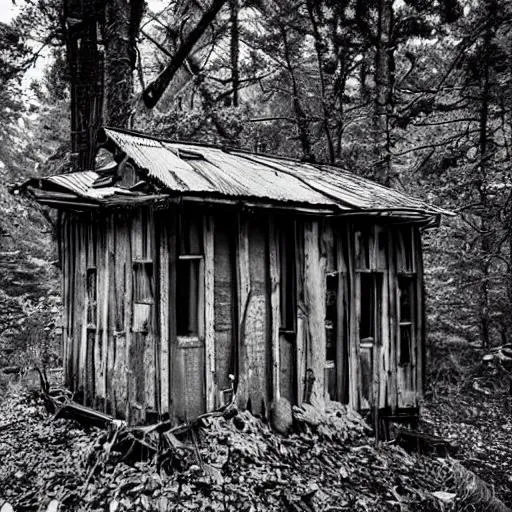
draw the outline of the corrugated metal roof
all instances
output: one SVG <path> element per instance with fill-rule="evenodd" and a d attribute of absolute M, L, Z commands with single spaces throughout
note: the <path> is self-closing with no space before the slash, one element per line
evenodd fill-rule
<path fill-rule="evenodd" d="M 76 194 L 81 197 L 101 200 L 113 195 L 119 190 L 115 187 L 92 188 L 95 181 L 100 175 L 93 171 L 84 171 L 80 172 L 52 176 L 46 179 L 51 183 L 55 184 L 68 190 Z"/>
<path fill-rule="evenodd" d="M 166 141 L 136 133 L 106 128 L 105 137 L 133 161 L 135 165 L 145 170 L 149 176 L 172 195 L 249 200 L 287 206 L 299 205 L 314 209 L 328 209 L 333 211 L 380 212 L 390 212 L 400 216 L 430 217 L 434 215 L 449 213 L 398 191 L 383 186 L 337 167 L 305 163 L 283 158 L 200 145 Z M 97 202 L 105 202 L 108 198 L 131 193 L 117 186 L 93 187 L 94 182 L 102 173 L 98 172 L 86 171 L 47 178 L 48 184 L 57 185 L 84 198 Z"/>
<path fill-rule="evenodd" d="M 251 161 L 216 148 L 161 141 L 106 128 L 106 135 L 140 167 L 146 169 L 149 175 L 173 192 L 209 193 L 222 195 L 228 197 L 248 197 L 280 202 L 291 202 L 312 205 L 332 206 L 332 201 L 323 194 L 316 191 L 297 178 L 278 171 L 267 165 Z M 195 158 L 188 159 L 185 155 L 191 155 Z"/>

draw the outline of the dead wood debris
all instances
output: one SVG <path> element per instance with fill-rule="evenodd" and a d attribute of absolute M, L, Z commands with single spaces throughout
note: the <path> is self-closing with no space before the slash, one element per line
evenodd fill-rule
<path fill-rule="evenodd" d="M 76 421 L 61 418 L 53 420 L 45 413 L 43 401 L 36 402 L 18 394 L 5 399 L 0 414 L 0 425 L 5 426 L 0 439 L 0 510 L 8 504 L 15 510 L 154 511 L 178 510 L 241 511 L 433 511 L 486 510 L 504 512 L 508 509 L 496 499 L 488 486 L 454 460 L 411 455 L 398 446 L 390 444 L 376 447 L 362 418 L 342 404 L 329 403 L 323 413 L 308 405 L 293 408 L 293 427 L 287 436 L 276 434 L 268 424 L 246 412 L 240 412 L 232 405 L 224 410 L 202 416 L 186 424 L 175 426 L 168 422 L 142 427 L 129 427 L 120 422 L 105 422 L 106 431 L 93 426 L 80 427 Z M 68 411 L 79 419 L 88 418 L 88 412 L 72 406 Z"/>

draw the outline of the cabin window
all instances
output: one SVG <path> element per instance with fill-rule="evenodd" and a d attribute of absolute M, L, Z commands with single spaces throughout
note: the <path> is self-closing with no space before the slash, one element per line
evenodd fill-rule
<path fill-rule="evenodd" d="M 134 280 L 134 302 L 141 304 L 153 304 L 154 298 L 153 266 L 152 261 L 145 261 L 139 260 L 133 262 Z"/>
<path fill-rule="evenodd" d="M 413 234 L 413 229 L 409 227 L 397 230 L 397 235 L 397 268 L 399 272 L 411 273 L 415 272 L 414 257 L 415 252 Z"/>
<path fill-rule="evenodd" d="M 374 348 L 380 341 L 381 331 L 382 305 L 382 294 L 383 274 L 376 272 L 359 272 L 359 309 L 360 313 L 359 322 L 360 355 L 361 375 L 361 388 L 362 396 L 370 402 L 372 389 L 374 360 Z"/>
<path fill-rule="evenodd" d="M 88 328 L 96 328 L 97 301 L 97 294 L 96 267 L 89 267 L 86 274 L 87 280 L 87 322 Z"/>
<path fill-rule="evenodd" d="M 356 254 L 356 262 L 357 268 L 368 270 L 372 268 L 371 248 L 373 244 L 374 232 L 373 226 L 363 226 L 355 232 Z"/>
<path fill-rule="evenodd" d="M 326 275 L 326 317 L 325 321 L 326 337 L 326 361 L 336 361 L 336 344 L 337 322 L 337 304 L 338 282 L 338 274 L 334 272 Z"/>
<path fill-rule="evenodd" d="M 203 332 L 203 322 L 202 311 L 204 303 L 204 267 L 203 244 L 203 218 L 198 215 L 182 215 L 179 230 L 179 252 L 176 273 L 176 308 L 177 336 L 202 338 Z"/>
<path fill-rule="evenodd" d="M 399 335 L 400 339 L 399 350 L 399 365 L 406 365 L 411 363 L 411 358 L 414 334 L 415 320 L 414 310 L 415 300 L 415 280 L 414 276 L 408 276 L 400 275 L 398 278 L 399 304 Z"/>
<path fill-rule="evenodd" d="M 133 333 L 147 334 L 152 328 L 152 319 L 155 296 L 155 287 L 153 257 L 153 221 L 151 209 L 142 208 L 134 212 L 132 219 L 131 239 L 133 260 L 132 265 L 132 289 L 133 305 L 131 327 Z M 120 331 L 124 329 L 124 322 L 121 303 L 119 309 L 114 315 L 114 321 L 115 329 Z M 122 298 L 117 299 L 122 303 Z"/>
<path fill-rule="evenodd" d="M 289 332 L 295 331 L 296 310 L 295 307 L 296 282 L 295 263 L 295 226 L 293 221 L 283 224 L 280 231 L 279 242 L 280 289 L 280 327 L 282 331 Z"/>
<path fill-rule="evenodd" d="M 325 385 L 329 396 L 331 400 L 336 400 L 336 377 L 337 335 L 338 331 L 337 326 L 337 314 L 338 276 L 337 272 L 331 272 L 326 275 L 326 315 L 325 320 L 326 342 Z"/>
<path fill-rule="evenodd" d="M 381 305 L 380 294 L 382 287 L 382 274 L 378 273 L 366 273 L 362 272 L 360 275 L 360 311 L 359 334 L 361 342 L 375 342 L 378 334 L 378 321 L 380 317 L 380 311 Z"/>

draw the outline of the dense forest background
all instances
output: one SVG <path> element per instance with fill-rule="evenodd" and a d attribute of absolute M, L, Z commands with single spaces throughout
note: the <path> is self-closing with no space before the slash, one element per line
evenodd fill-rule
<path fill-rule="evenodd" d="M 275 153 L 312 161 L 332 163 L 417 196 L 457 213 L 425 236 L 429 332 L 432 343 L 455 337 L 486 347 L 512 342 L 512 180 L 509 162 L 512 143 L 512 4 L 506 0 L 213 0 L 173 0 L 167 1 L 105 0 L 101 4 L 106 16 L 99 41 L 105 50 L 105 123 L 144 131 L 174 139 L 193 140 Z M 70 68 L 67 61 L 66 35 L 74 21 L 65 17 L 63 0 L 17 0 L 18 15 L 8 24 L 0 23 L 0 310 L 0 346 L 4 359 L 14 351 L 27 363 L 32 359 L 58 357 L 49 350 L 60 305 L 58 261 L 50 213 L 9 193 L 9 185 L 30 177 L 70 171 Z M 151 110 L 145 106 L 142 93 L 176 55 L 210 9 L 220 9 L 173 76 L 160 101 Z M 125 75 L 115 75 L 124 67 Z"/>

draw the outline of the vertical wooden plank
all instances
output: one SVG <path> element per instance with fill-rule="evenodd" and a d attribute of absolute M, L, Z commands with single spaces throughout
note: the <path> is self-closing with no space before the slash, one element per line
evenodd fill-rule
<path fill-rule="evenodd" d="M 390 230 L 388 237 L 388 252 L 389 256 L 388 263 L 388 304 L 389 309 L 388 313 L 389 336 L 388 355 L 389 366 L 388 389 L 389 389 L 387 405 L 391 408 L 392 413 L 395 413 L 398 403 L 398 398 L 397 394 L 398 390 L 397 359 L 398 328 L 397 321 L 398 316 L 397 305 L 397 296 L 398 292 L 397 279 L 396 254 L 397 246 L 396 230 Z"/>
<path fill-rule="evenodd" d="M 129 268 L 129 234 L 126 213 L 120 213 L 116 215 L 115 228 L 115 246 L 114 291 L 115 295 L 114 326 L 115 359 L 113 367 L 113 385 L 115 392 L 115 414 L 120 417 L 125 417 L 127 397 L 127 375 L 128 371 L 126 355 L 127 347 L 126 310 L 126 269 Z"/>
<path fill-rule="evenodd" d="M 245 215 L 238 213 L 238 236 L 236 252 L 237 256 L 238 311 L 239 313 L 238 324 L 238 355 L 237 376 L 238 380 L 237 385 L 237 396 L 238 404 L 241 409 L 246 409 L 249 396 L 247 378 L 247 367 L 246 362 L 247 356 L 247 352 L 245 336 L 246 330 L 246 319 L 251 293 L 251 287 L 250 280 L 248 220 Z"/>
<path fill-rule="evenodd" d="M 106 356 L 105 389 L 107 390 L 105 407 L 105 411 L 111 415 L 116 409 L 116 389 L 114 383 L 114 374 L 116 355 L 116 340 L 114 335 L 115 327 L 115 318 L 117 306 L 117 300 L 115 286 L 115 254 L 116 250 L 115 241 L 115 235 L 117 227 L 114 213 L 108 214 L 107 229 L 107 256 L 106 261 L 108 276 L 107 317 L 106 328 L 107 337 Z"/>
<path fill-rule="evenodd" d="M 69 311 L 70 302 L 69 291 L 70 278 L 69 271 L 70 246 L 69 241 L 69 218 L 67 213 L 63 212 L 60 218 L 60 226 L 61 234 L 60 238 L 62 246 L 61 248 L 62 266 L 62 277 L 61 286 L 63 302 L 63 313 L 62 317 L 63 335 L 63 360 L 64 380 L 65 384 L 69 386 L 70 379 L 68 362 L 69 352 L 69 320 L 70 316 Z"/>
<path fill-rule="evenodd" d="M 420 229 L 415 227 L 414 240 L 416 279 L 416 334 L 415 339 L 416 369 L 416 384 L 415 388 L 417 400 L 423 398 L 424 386 L 425 352 L 426 347 L 425 332 L 425 290 L 424 281 L 423 258 L 423 252 Z M 417 401 L 415 405 L 418 405 Z"/>
<path fill-rule="evenodd" d="M 178 251 L 177 247 L 178 239 L 178 211 L 175 206 L 169 210 L 168 218 L 169 250 L 169 308 L 168 310 L 170 355 L 169 378 L 170 387 L 169 394 L 170 398 L 169 411 L 171 418 L 176 419 L 178 411 L 177 408 L 180 399 L 179 395 L 181 388 L 180 374 L 177 370 L 177 333 L 176 310 L 176 283 L 177 261 Z"/>
<path fill-rule="evenodd" d="M 336 225 L 333 231 L 336 258 L 335 267 L 338 273 L 337 319 L 337 335 L 336 366 L 337 373 L 336 380 L 336 388 L 337 400 L 343 403 L 348 403 L 348 357 L 350 332 L 349 331 L 350 297 L 349 282 L 347 270 L 347 263 L 345 259 L 347 239 L 346 232 L 347 227 L 345 223 L 341 223 Z"/>
<path fill-rule="evenodd" d="M 320 407 L 324 406 L 325 393 L 324 386 L 324 372 L 326 356 L 325 313 L 325 268 L 326 262 L 325 257 L 320 254 L 319 221 L 305 221 L 304 226 L 304 291 L 307 316 L 307 369 L 312 371 L 314 379 L 312 383 L 310 400 L 311 404 Z"/>
<path fill-rule="evenodd" d="M 215 265 L 214 278 L 214 299 L 215 307 L 214 311 L 215 321 L 215 382 L 217 387 L 218 399 L 217 406 L 225 405 L 231 398 L 230 391 L 232 384 L 229 378 L 230 374 L 236 375 L 237 336 L 236 315 L 237 305 L 235 251 L 236 240 L 234 238 L 238 232 L 235 227 L 233 216 L 224 215 L 215 217 L 214 258 Z"/>
<path fill-rule="evenodd" d="M 379 225 L 376 229 L 377 261 L 377 268 L 383 271 L 382 298 L 381 334 L 377 359 L 377 363 L 379 371 L 378 378 L 378 403 L 380 408 L 386 407 L 388 401 L 389 387 L 389 374 L 390 366 L 389 355 L 390 353 L 389 348 L 391 341 L 390 337 L 389 322 L 390 270 L 389 266 L 388 235 L 388 229 Z"/>
<path fill-rule="evenodd" d="M 132 214 L 125 213 L 124 220 L 126 227 L 126 237 L 125 241 L 126 247 L 126 251 L 125 260 L 123 265 L 125 282 L 124 283 L 125 294 L 124 299 L 124 324 L 123 328 L 125 333 L 125 346 L 124 353 L 126 380 L 124 417 L 128 422 L 132 421 L 130 404 L 134 398 L 132 382 L 133 376 L 130 358 L 130 354 L 133 352 L 134 336 L 132 332 L 133 316 L 133 298 L 132 251 L 132 241 L 131 237 L 132 225 Z"/>
<path fill-rule="evenodd" d="M 244 337 L 246 352 L 246 359 L 248 387 L 249 392 L 250 410 L 256 415 L 265 415 L 269 409 L 269 401 L 272 383 L 271 378 L 270 358 L 271 350 L 269 321 L 270 315 L 269 292 L 268 288 L 269 280 L 268 257 L 268 221 L 266 217 L 260 217 L 252 216 L 249 223 L 249 271 L 251 292 L 245 319 L 245 330 Z"/>
<path fill-rule="evenodd" d="M 158 225 L 160 245 L 159 246 L 159 268 L 158 273 L 160 281 L 159 290 L 159 309 L 160 331 L 160 414 L 169 414 L 170 405 L 169 386 L 170 369 L 169 362 L 170 355 L 169 338 L 169 235 L 168 226 L 166 222 L 166 218 L 169 212 L 165 211 L 165 216 L 162 211 L 160 213 Z"/>
<path fill-rule="evenodd" d="M 147 409 L 156 412 L 156 345 L 157 332 L 155 328 L 155 296 L 154 292 L 155 284 L 154 259 L 155 235 L 154 219 L 152 210 L 147 210 L 147 214 L 143 216 L 143 257 L 153 262 L 151 279 L 153 292 L 152 303 L 150 309 L 148 325 L 148 332 L 145 340 L 143 365 L 144 369 L 144 422 Z"/>
<path fill-rule="evenodd" d="M 215 328 L 214 321 L 215 317 L 214 294 L 214 220 L 212 216 L 207 215 L 204 219 L 204 226 L 203 230 L 204 242 L 204 330 L 206 374 L 205 376 L 206 390 L 206 407 L 207 411 L 215 409 L 215 398 L 216 394 L 215 383 Z"/>
<path fill-rule="evenodd" d="M 87 331 L 86 354 L 86 379 L 85 381 L 87 393 L 86 400 L 86 405 L 92 405 L 95 395 L 95 366 L 94 353 L 96 340 L 97 326 L 97 275 L 95 245 L 96 240 L 94 235 L 95 225 L 95 218 L 91 215 L 86 218 L 87 247 L 86 266 L 86 293 L 87 297 L 86 316 Z"/>
<path fill-rule="evenodd" d="M 110 264 L 110 256 L 111 252 L 110 245 L 110 218 L 105 216 L 104 221 L 102 256 L 103 273 L 102 271 L 102 295 L 101 302 L 102 312 L 101 349 L 99 371 L 100 388 L 103 394 L 104 404 L 104 410 L 106 410 L 107 402 L 109 398 L 107 376 L 107 363 L 109 336 L 109 308 Z"/>
<path fill-rule="evenodd" d="M 297 220 L 295 227 L 295 248 L 296 270 L 296 293 L 297 297 L 296 346 L 296 390 L 297 404 L 301 405 L 305 399 L 306 376 L 306 335 L 305 331 L 306 311 L 304 284 L 304 222 Z"/>
<path fill-rule="evenodd" d="M 349 345 L 349 405 L 355 409 L 359 409 L 360 403 L 359 397 L 360 393 L 361 371 L 359 362 L 360 358 L 359 351 L 359 300 L 360 292 L 358 286 L 359 279 L 356 272 L 355 257 L 355 250 L 354 246 L 355 242 L 354 228 L 351 224 L 347 224 L 346 234 L 347 246 L 347 262 L 348 266 L 347 271 L 351 283 L 350 300 L 350 307 L 349 330 L 350 334 Z"/>
<path fill-rule="evenodd" d="M 269 241 L 268 245 L 269 255 L 270 298 L 271 342 L 272 389 L 272 394 L 273 400 L 278 400 L 281 396 L 280 373 L 280 338 L 279 334 L 280 322 L 280 293 L 279 248 L 279 233 L 276 224 L 277 217 L 272 214 L 269 218 L 268 232 L 269 234 Z M 294 300 L 291 296 L 287 300 Z"/>
<path fill-rule="evenodd" d="M 87 306 L 88 308 L 87 297 L 86 272 L 87 266 L 87 226 L 83 219 L 80 219 L 79 228 L 80 249 L 79 260 L 79 281 L 80 283 L 78 295 L 79 307 L 79 329 L 80 335 L 78 357 L 78 362 L 79 388 L 83 393 L 83 403 L 86 403 L 88 398 L 88 391 L 86 385 L 87 379 L 86 375 L 87 363 Z"/>
<path fill-rule="evenodd" d="M 103 404 L 105 398 L 104 363 L 103 358 L 104 332 L 106 328 L 105 298 L 107 295 L 104 288 L 109 285 L 105 278 L 106 264 L 106 229 L 104 217 L 98 217 L 97 230 L 97 241 L 96 254 L 97 276 L 97 331 L 94 355 L 96 369 L 95 376 L 95 383 L 96 407 L 100 408 Z"/>

